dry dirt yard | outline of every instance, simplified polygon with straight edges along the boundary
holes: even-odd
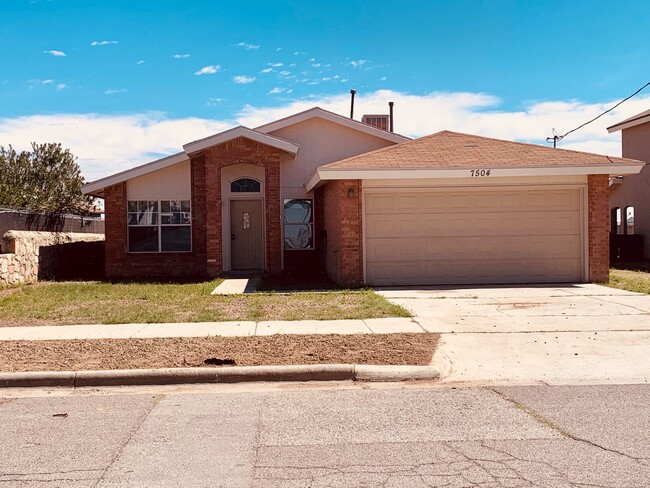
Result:
[[[73,340],[65,341],[0,341],[0,372],[133,369],[220,366],[220,364],[242,366],[265,365],[336,364],[405,365],[429,365],[439,337],[434,333],[373,335],[365,334],[341,335],[278,335],[263,337],[220,337],[198,338],[132,339]]]

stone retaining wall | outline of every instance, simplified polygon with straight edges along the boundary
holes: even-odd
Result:
[[[34,283],[41,279],[53,279],[64,273],[66,277],[83,275],[85,270],[81,269],[76,273],[72,270],[64,269],[71,266],[79,266],[78,260],[73,264],[66,259],[65,248],[75,244],[74,254],[79,255],[83,254],[84,250],[78,247],[80,243],[88,243],[87,248],[92,249],[91,255],[97,255],[98,247],[103,248],[104,234],[39,232],[35,231],[18,231],[10,230],[3,235],[3,249],[7,250],[7,254],[0,254],[0,285],[10,285],[30,283]]]

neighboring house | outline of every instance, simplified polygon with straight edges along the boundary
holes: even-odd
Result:
[[[626,176],[612,180],[610,188],[611,230],[613,234],[621,234],[630,235],[639,234],[644,236],[644,257],[650,257],[650,166],[646,166],[639,174]],[[622,157],[650,162],[650,109],[613,125],[607,129],[609,133],[621,131],[622,143]]]
[[[106,271],[109,278],[216,276],[232,271],[257,270],[272,274],[295,270],[315,273],[322,268],[335,281],[345,286],[417,284],[583,282],[608,280],[608,177],[639,172],[643,162],[498,140],[445,131],[414,140],[316,108],[255,128],[239,127],[184,145],[184,152],[85,185],[84,193],[105,198],[106,232]]]

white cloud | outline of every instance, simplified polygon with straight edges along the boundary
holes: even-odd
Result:
[[[329,77],[324,77],[320,80],[323,81],[329,81],[333,78]]]
[[[283,63],[282,62],[279,62],[275,63],[267,63],[268,66],[277,67],[282,67],[283,65]]]
[[[219,65],[208,65],[195,72],[194,75],[198,76],[206,74],[214,74],[218,72],[221,68],[221,66]]]
[[[53,55],[51,56],[60,57],[65,57],[67,56],[65,52],[58,50],[46,50],[42,53]]]
[[[46,79],[48,80],[43,80],[41,83],[44,85],[50,84],[54,83],[54,80],[50,79]]]
[[[111,45],[116,44],[119,42],[114,40],[112,41],[105,40],[101,41],[95,41],[91,42],[90,46],[96,46]]]
[[[214,97],[212,98],[208,98],[207,102],[203,105],[207,107],[212,107],[216,106],[221,103],[226,99],[218,97]]]
[[[268,94],[279,94],[284,92],[288,89],[281,87],[274,87],[273,89],[268,92]]]
[[[362,66],[368,62],[369,61],[364,59],[360,59],[358,60],[354,60],[349,63],[353,68],[356,68]]]
[[[282,47],[278,47],[277,49],[276,47],[276,52],[278,52],[284,49]]]
[[[239,75],[232,78],[235,84],[248,84],[253,82],[257,79],[254,77],[243,75]]]
[[[282,70],[284,71],[280,71],[279,74],[280,76],[284,76],[285,77],[290,75],[291,73],[291,72],[287,70]]]
[[[396,131],[412,137],[418,137],[442,130],[450,130],[498,138],[546,145],[545,138],[551,135],[552,127],[562,134],[593,118],[616,103],[616,101],[589,104],[577,101],[561,101],[533,102],[519,110],[499,110],[500,99],[490,94],[458,92],[435,92],[423,95],[415,95],[388,90],[380,90],[366,94],[357,94],[355,101],[355,112],[360,116],[364,113],[388,113],[388,101],[395,101]],[[612,155],[621,155],[620,133],[607,134],[606,127],[647,109],[650,99],[649,95],[630,100],[618,108],[560,142],[558,147]],[[281,107],[253,107],[247,104],[236,119],[244,126],[254,127],[315,106],[343,114],[349,113],[349,93],[333,96],[326,96],[307,101],[302,100],[293,102]]]
[[[246,50],[256,50],[260,48],[260,45],[256,45],[248,43],[243,42],[239,42],[237,45],[237,46],[242,47]]]
[[[316,61],[316,58],[313,58],[313,57],[309,59],[309,62],[313,62]]]
[[[271,68],[265,68],[260,71],[260,73],[264,73],[264,74],[272,72],[274,70]]]
[[[380,76],[380,81],[385,81],[387,80],[387,76],[382,76],[381,78]]]
[[[319,63],[314,63],[310,66],[315,67],[319,67],[322,65]]]
[[[59,142],[76,156],[85,178],[90,181],[181,151],[183,144],[220,132],[237,124],[232,121],[219,121],[194,118],[168,119],[160,114],[150,113],[119,116],[88,114],[68,114],[38,115],[7,119],[0,118],[0,139],[18,150],[28,150],[32,142]]]
[[[59,91],[60,91],[66,88],[67,85],[64,83],[58,83],[56,86],[56,90]]]
[[[174,54],[173,57],[175,59],[186,59],[191,57],[191,54],[190,54],[184,53],[186,54]]]
[[[136,62],[137,65],[141,65],[145,63],[145,61],[144,60],[140,60]]]
[[[116,94],[123,93],[127,92],[127,89],[122,88],[120,89],[107,89],[104,93],[107,95],[111,95]]]
[[[28,149],[30,142],[58,141],[79,157],[79,163],[86,178],[92,180],[180,151],[183,144],[224,130],[239,124],[254,127],[317,106],[344,115],[349,114],[349,93],[332,96],[315,96],[286,103],[278,107],[257,107],[246,105],[230,120],[201,119],[197,118],[169,119],[160,114],[105,115],[83,114],[38,115],[13,118],[0,118],[0,140],[19,149]],[[363,113],[388,113],[387,101],[395,101],[395,120],[397,132],[413,137],[429,134],[445,129],[503,139],[544,144],[553,127],[560,133],[564,133],[591,119],[613,105],[616,101],[589,104],[574,100],[561,101],[532,102],[520,109],[512,110],[499,109],[500,98],[484,93],[440,92],[418,95],[387,90],[379,90],[371,93],[357,93],[355,108],[358,120]],[[558,147],[620,156],[620,133],[607,134],[606,127],[645,110],[650,103],[650,96],[638,96],[560,142]]]

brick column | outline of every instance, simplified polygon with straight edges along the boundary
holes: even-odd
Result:
[[[363,247],[362,224],[362,186],[360,180],[339,180],[329,182],[324,188],[324,226],[327,232],[327,254],[326,258],[328,275],[338,283],[345,286],[355,287],[363,285]]]
[[[266,239],[266,268],[271,275],[278,275],[281,273],[282,225],[282,217],[283,207],[280,194],[280,173],[279,158],[272,158],[265,166],[265,203]]]
[[[108,187],[104,190],[105,210],[105,267],[106,277],[109,278],[121,275],[122,263],[126,255],[127,235],[126,183],[121,183]]]
[[[594,282],[607,283],[609,280],[609,234],[610,226],[609,222],[610,216],[608,204],[608,175],[588,175],[588,219],[589,259],[589,281]]]

